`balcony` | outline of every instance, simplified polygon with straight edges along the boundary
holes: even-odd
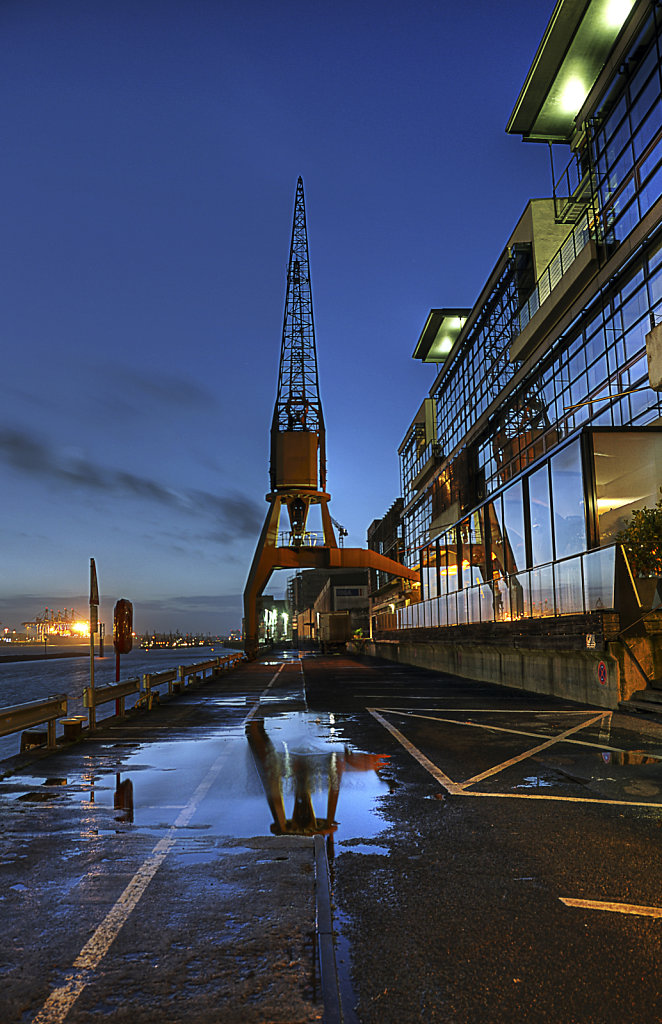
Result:
[[[512,362],[526,358],[530,354],[567,307],[569,303],[583,288],[597,270],[599,254],[596,231],[586,209],[573,229],[539,278],[532,293],[520,308],[516,325],[517,333],[510,347],[510,358]]]

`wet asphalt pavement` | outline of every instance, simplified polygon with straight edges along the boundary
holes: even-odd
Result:
[[[0,859],[0,1021],[5,1022],[237,1022],[307,1022],[335,1016],[323,1002],[317,951],[314,835],[323,835],[330,866],[338,983],[346,1022],[587,1022],[662,1021],[662,1001],[657,978],[661,949],[662,729],[624,716],[383,662],[288,655],[249,665],[180,695],[155,710],[105,724],[97,734],[48,756],[24,756],[2,764]]]

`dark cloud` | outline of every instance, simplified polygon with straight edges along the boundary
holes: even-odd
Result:
[[[121,499],[131,498],[150,502],[197,517],[212,518],[216,524],[213,535],[226,541],[255,535],[261,526],[262,512],[257,503],[238,495],[219,495],[195,489],[180,490],[168,487],[154,480],[125,471],[100,466],[83,457],[59,452],[35,436],[14,428],[0,426],[0,458],[13,468],[28,475],[106,494]]]
[[[130,378],[123,374],[119,374],[113,365],[104,367],[104,376],[119,385],[119,399],[128,407],[144,411],[145,403],[166,406],[171,409],[174,403],[179,409],[204,409],[217,404],[217,400],[213,392],[192,379],[184,377],[180,374],[171,374],[166,371],[154,370],[143,372],[134,368]]]

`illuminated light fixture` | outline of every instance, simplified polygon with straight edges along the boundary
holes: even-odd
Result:
[[[571,77],[563,87],[560,98],[560,103],[564,112],[567,113],[576,114],[580,109],[586,97],[588,91],[582,80],[577,77]]]
[[[634,0],[607,0],[605,12],[605,24],[611,28],[619,28],[623,25],[629,14],[634,4]]]
[[[634,502],[641,501],[647,495],[638,495],[640,496],[602,498],[598,498],[596,503],[599,514],[612,510],[616,510],[622,507],[633,504]]]
[[[440,363],[444,362],[452,350],[470,312],[468,308],[431,309],[417,343],[412,357],[423,362]]]
[[[635,5],[633,0],[557,0],[552,16],[539,46],[506,127],[507,132],[520,135],[528,141],[570,142],[580,125],[576,124],[576,118],[612,54],[619,36]]]

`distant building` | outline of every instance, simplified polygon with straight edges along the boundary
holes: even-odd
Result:
[[[288,580],[288,594],[293,624],[293,642],[303,647],[318,641],[320,616],[331,612],[347,612],[352,629],[368,631],[369,580],[368,570],[306,570],[299,572]]]
[[[437,375],[400,444],[403,561],[421,572],[421,601],[400,609],[397,618],[379,620],[385,629],[435,629],[586,613],[615,607],[615,536],[633,510],[656,504],[662,482],[662,407],[658,381],[650,382],[646,352],[657,344],[653,323],[662,320],[662,19],[658,8],[644,0],[609,5],[599,0],[559,0],[507,125],[507,131],[531,142],[549,144],[554,171],[551,196],[528,200],[472,309],[447,307],[430,310],[412,356],[437,366]],[[372,610],[387,613],[378,585]],[[467,213],[467,231],[480,230]]]

